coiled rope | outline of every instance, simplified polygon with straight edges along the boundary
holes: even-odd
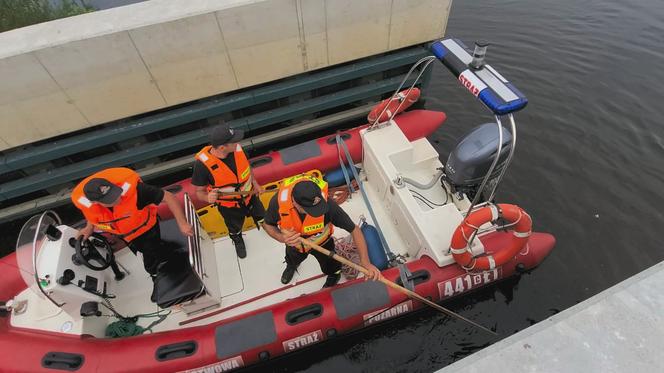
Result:
[[[125,317],[118,313],[107,299],[104,299],[102,304],[114,314],[109,316],[118,318],[118,321],[113,322],[108,325],[105,331],[105,336],[111,338],[120,338],[140,335],[146,332],[152,332],[152,328],[166,319],[166,317],[171,313],[170,309],[167,313],[163,314],[161,310],[156,312],[141,314],[129,317]],[[137,324],[138,320],[141,318],[151,318],[156,316],[158,319],[154,321],[146,327],[143,327]]]

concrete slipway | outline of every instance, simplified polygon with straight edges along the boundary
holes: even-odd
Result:
[[[562,312],[440,370],[441,373],[464,372],[635,372],[664,372],[664,354],[662,350],[664,343],[664,261]]]

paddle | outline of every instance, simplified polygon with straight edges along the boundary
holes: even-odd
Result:
[[[497,336],[498,334],[489,329],[470,320],[433,302],[423,297],[418,294],[382,277],[378,281],[406,295],[440,311],[448,315],[466,322],[491,334]],[[369,271],[365,268],[351,261],[336,254],[331,253],[330,251],[304,238],[300,238],[301,242],[305,245],[334,259],[363,273],[367,276],[369,275]]]

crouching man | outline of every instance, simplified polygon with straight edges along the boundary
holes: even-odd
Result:
[[[369,278],[375,280],[380,277],[380,272],[369,260],[366,242],[360,229],[352,220],[344,210],[332,200],[327,200],[327,183],[320,179],[306,175],[297,175],[284,181],[276,195],[271,199],[266,213],[264,226],[267,233],[273,238],[286,245],[285,254],[286,267],[281,277],[281,283],[286,284],[292,280],[295,271],[310,253],[316,258],[322,271],[327,277],[324,288],[334,286],[339,281],[341,274],[341,264],[330,257],[302,245],[299,237],[306,238],[330,251],[334,251],[335,245],[332,236],[334,226],[341,228],[351,233],[353,240],[357,246],[362,266],[369,270],[370,274]]]

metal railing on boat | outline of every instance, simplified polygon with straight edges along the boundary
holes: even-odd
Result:
[[[200,235],[201,224],[193,204],[188,194],[189,193],[184,193],[184,206],[186,221],[192,226],[194,235],[193,237],[187,236],[187,245],[189,257],[189,262],[196,275],[203,285],[203,291],[206,291],[204,279],[205,273],[202,261],[202,257],[200,243]]]

